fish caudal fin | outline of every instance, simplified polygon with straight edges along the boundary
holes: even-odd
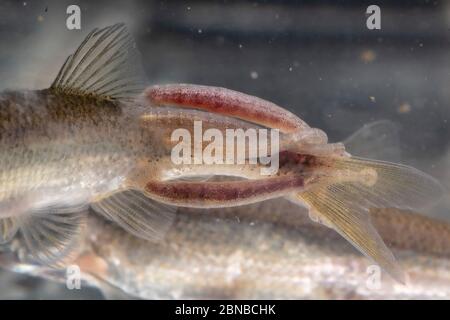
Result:
[[[404,274],[396,262],[394,257],[372,225],[370,218],[370,208],[421,208],[432,202],[437,201],[442,194],[442,187],[435,179],[411,167],[379,161],[356,158],[335,158],[333,168],[323,182],[302,193],[298,193],[297,198],[307,203],[315,215],[326,224],[332,227],[364,254],[378,264],[395,279],[403,283],[405,282]]]
[[[130,233],[140,238],[152,241],[158,241],[162,239],[169,229],[173,222],[177,208],[166,204],[155,201],[145,196],[141,191],[133,189],[128,189],[116,192],[102,199],[91,204],[91,208],[96,212],[113,221]]]
[[[401,162],[399,127],[393,122],[389,120],[380,120],[365,125],[355,132],[345,140],[342,142],[345,146],[345,150],[351,154],[355,154],[361,157],[380,160],[397,162]]]
[[[327,186],[303,193],[299,196],[306,202],[322,222],[333,228],[360,251],[389,273],[395,280],[405,283],[405,276],[403,272],[396,262],[394,257],[390,250],[388,249],[370,221],[370,217],[368,213],[352,206],[350,202],[341,201],[342,194],[333,190],[333,186]]]

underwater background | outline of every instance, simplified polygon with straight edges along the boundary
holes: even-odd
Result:
[[[191,83],[226,87],[270,100],[295,113],[312,126],[323,129],[332,141],[341,141],[366,124],[379,120],[390,120],[398,129],[399,138],[398,149],[402,163],[411,165],[436,177],[450,190],[450,1],[376,1],[381,10],[381,30],[367,30],[365,9],[374,1],[287,1],[94,1],[22,1],[0,0],[0,89],[37,89],[49,86],[65,59],[93,28],[125,21],[133,33],[142,56],[142,63],[150,84],[175,83]],[[102,294],[95,289],[67,290],[65,286],[0,270],[0,299],[88,299],[102,298]],[[76,3],[81,9],[81,30],[67,30],[66,25],[66,7]],[[450,220],[450,191],[447,196],[426,214]]]

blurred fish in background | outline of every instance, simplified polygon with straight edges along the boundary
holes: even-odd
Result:
[[[380,119],[389,119],[398,132],[398,144],[383,155],[383,161],[401,157],[401,162],[412,165],[439,178],[446,187],[450,187],[449,125],[448,92],[449,72],[447,28],[449,11],[446,2],[401,1],[394,4],[381,4],[383,18],[382,31],[366,30],[364,13],[367,5],[357,1],[337,5],[329,1],[235,2],[230,3],[202,1],[187,4],[182,1],[160,2],[143,1],[78,3],[82,10],[82,31],[70,31],[65,28],[67,3],[22,2],[2,1],[0,35],[7,45],[0,48],[0,85],[1,89],[40,88],[48,86],[75,43],[79,43],[87,30],[124,20],[134,30],[148,76],[152,83],[183,82],[222,86],[246,92],[277,102],[300,116],[313,126],[323,128],[335,141],[339,141],[364,125]],[[39,280],[3,273],[0,279],[6,279],[9,289],[18,281],[18,291],[8,290],[6,297],[40,298],[51,297],[85,298],[100,297],[97,291],[70,291],[45,282],[46,290],[38,289]],[[273,235],[279,226],[270,221],[256,231],[239,221],[229,221],[219,228],[220,224],[201,216],[179,222],[181,232],[192,225],[202,231],[213,229],[215,235],[224,236],[237,229],[244,243],[249,233]],[[167,288],[149,293],[134,283],[128,285],[125,275],[111,273],[108,278],[117,286],[124,286],[131,295],[139,297],[190,297],[185,293]],[[448,276],[447,260],[440,260],[434,271],[426,271],[416,247],[405,260],[423,267],[423,274],[443,280]],[[204,298],[225,295],[232,297],[251,297],[251,293],[234,288],[237,282],[231,281],[230,289],[221,293],[215,288],[197,293],[193,290],[191,297]],[[347,296],[340,292],[333,296],[314,291],[299,293],[298,297],[364,297],[354,287]],[[428,282],[416,297],[426,297],[427,289],[432,297],[446,297],[446,291],[437,287],[438,283]],[[450,201],[448,197],[432,211],[421,213],[447,219]],[[309,234],[296,228],[298,235],[263,244],[284,243],[288,248],[302,242],[301,236]],[[127,252],[129,247],[104,247],[98,256],[108,262],[116,261],[108,253]],[[430,244],[424,252],[429,255],[434,247],[446,246],[445,224],[443,238]],[[94,221],[92,234],[109,227]],[[175,248],[178,239],[190,236],[171,232]],[[228,244],[231,252],[239,252],[240,242]],[[350,254],[349,260],[362,263],[360,257]],[[330,243],[318,241],[325,252]],[[173,251],[189,258],[188,251]],[[264,289],[249,288],[261,293],[264,298]],[[256,248],[242,254],[256,254]],[[274,257],[273,261],[284,261],[284,257]],[[142,260],[131,264],[138,269]],[[346,270],[353,264],[344,262]],[[367,141],[367,147],[377,142]],[[121,261],[133,261],[129,256]],[[319,291],[327,286],[317,286]],[[143,248],[136,242],[136,248]]]

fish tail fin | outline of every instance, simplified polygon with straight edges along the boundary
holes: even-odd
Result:
[[[395,279],[400,282],[405,283],[405,276],[391,252],[387,247],[372,224],[370,218],[370,208],[421,208],[438,199],[443,194],[441,185],[432,177],[412,167],[380,161],[351,157],[334,158],[332,164],[333,170],[330,170],[326,177],[315,185],[303,192],[296,194],[297,199],[306,203],[318,218],[326,224],[332,227],[359,250],[385,270]]]

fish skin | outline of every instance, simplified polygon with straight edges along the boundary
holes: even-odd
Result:
[[[2,143],[0,197],[0,201],[15,200],[23,201],[28,194],[37,191],[40,187],[71,190],[86,189],[92,194],[105,189],[110,180],[123,176],[130,170],[133,147],[140,142],[135,138],[136,143],[131,145],[127,143],[131,137],[136,138],[136,131],[130,123],[130,117],[123,113],[119,104],[88,97],[56,94],[49,90],[42,91],[6,92],[0,97],[0,139]]]
[[[371,264],[333,230],[310,220],[305,210],[299,213],[298,207],[285,200],[279,199],[234,208],[202,210],[187,208],[178,213],[173,225],[163,242],[151,243],[134,237],[94,213],[90,214],[81,253],[74,263],[81,267],[86,285],[98,287],[108,295],[115,290],[131,297],[146,299],[450,299],[450,224],[410,212],[393,209],[378,210],[372,213],[372,220],[383,238],[396,255],[399,263],[408,275],[408,283],[404,285],[397,283],[382,272],[380,289],[371,289],[367,286],[369,275],[367,269]],[[54,270],[39,266],[30,269],[7,260],[16,271],[22,271],[59,281],[65,282],[65,273],[55,274]],[[6,263],[6,259],[0,258],[0,264]]]

